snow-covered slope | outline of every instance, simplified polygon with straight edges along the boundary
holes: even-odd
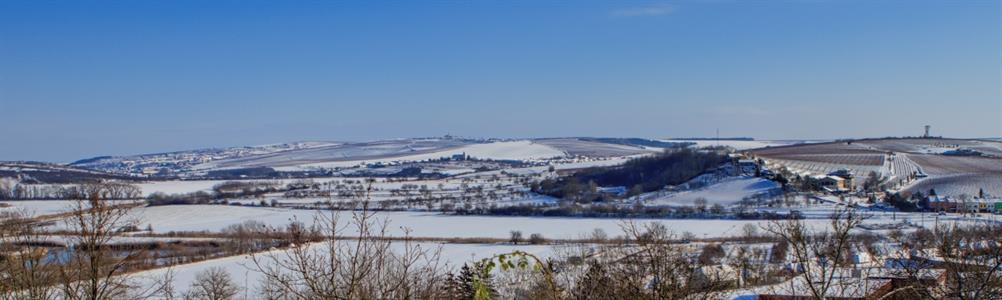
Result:
[[[743,150],[778,146],[789,145],[807,142],[805,141],[768,140],[689,140],[664,140],[671,142],[688,142],[695,143],[697,148],[720,146],[729,147],[738,150]]]
[[[326,162],[280,166],[275,169],[288,171],[314,168],[328,168],[353,166],[366,163],[370,164],[375,163],[410,162],[432,160],[459,154],[464,154],[474,159],[508,160],[530,161],[564,156],[567,154],[555,148],[528,140],[519,140],[517,141],[501,141],[488,143],[472,144],[449,148],[445,150],[415,154],[406,153],[398,156],[389,155],[374,157],[358,157],[348,160],[334,160]]]
[[[72,166],[120,174],[127,174],[138,175],[148,171],[168,170],[172,173],[182,173],[189,170],[194,166],[214,161],[256,156],[292,151],[335,146],[341,144],[333,142],[296,142],[292,143],[274,144],[256,146],[221,148],[202,149],[150,154],[123,156],[108,156],[85,159],[69,164]]]
[[[537,160],[567,156],[565,151],[530,140],[496,141],[449,138],[416,138],[346,143],[322,142],[304,142],[261,146],[198,150],[118,157],[102,157],[78,161],[72,165],[118,173],[139,174],[166,169],[169,174],[180,175],[191,173],[202,173],[215,170],[267,167],[285,171],[295,171],[322,168],[349,167],[363,164],[424,161],[450,157],[457,154],[464,154],[472,158],[496,160],[518,160],[522,161]]]
[[[259,167],[292,167],[337,162],[364,161],[374,161],[392,159],[397,157],[438,152],[456,148],[475,143],[471,141],[458,139],[444,139],[433,138],[429,139],[402,139],[355,143],[348,143],[305,149],[292,150],[266,154],[213,161],[195,166],[195,170],[228,169]]]
[[[257,269],[252,258],[248,255],[238,255],[177,266],[146,271],[131,275],[131,279],[143,286],[149,286],[163,278],[168,271],[171,273],[176,292],[183,293],[187,291],[199,273],[212,268],[221,268],[230,274],[238,288],[236,298],[243,299],[256,299],[256,294],[264,277]],[[527,252],[543,258],[549,257],[554,254],[552,246],[546,245],[468,244],[448,244],[424,242],[412,245],[432,253],[438,253],[440,266],[444,267],[451,271],[455,271],[465,263],[493,256],[499,254],[510,253],[517,250]],[[256,254],[260,262],[266,265],[273,262],[273,258],[287,260],[288,254],[287,250],[280,249]],[[392,243],[390,249],[396,253],[402,253],[404,249],[404,243]],[[318,244],[307,245],[319,251],[327,244]]]
[[[717,183],[702,188],[675,192],[654,192],[644,195],[645,203],[649,205],[693,205],[696,199],[706,199],[708,205],[718,204],[725,205],[731,205],[740,201],[746,197],[750,197],[762,194],[766,194],[777,190],[780,186],[772,181],[766,179],[755,177],[731,177]]]

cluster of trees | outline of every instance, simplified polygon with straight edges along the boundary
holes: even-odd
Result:
[[[695,142],[671,141],[662,141],[639,138],[596,138],[582,137],[584,138],[579,138],[580,140],[623,145],[632,146],[643,146],[661,148],[685,148],[697,145]]]
[[[622,165],[610,167],[598,167],[586,169],[569,176],[553,179],[547,179],[532,185],[532,191],[576,202],[587,203],[606,200],[613,198],[611,194],[598,192],[598,186],[615,186],[630,187],[627,196],[658,190],[668,185],[675,185],[683,183],[709,170],[715,169],[722,163],[727,161],[726,155],[713,152],[683,149],[667,151],[659,155],[631,159]]]
[[[440,260],[438,250],[417,243],[406,230],[404,236],[390,236],[388,221],[377,218],[363,201],[363,208],[344,217],[334,210],[320,213],[311,227],[295,221],[283,230],[273,230],[253,221],[226,228],[225,237],[239,242],[251,256],[250,268],[262,276],[256,287],[241,287],[226,270],[215,268],[199,273],[194,283],[183,293],[173,286],[170,271],[165,278],[151,284],[137,285],[128,276],[129,265],[141,252],[116,250],[111,243],[121,227],[129,224],[124,207],[111,206],[94,193],[89,200],[79,200],[77,212],[66,221],[75,234],[67,236],[75,246],[64,261],[48,260],[43,248],[35,246],[43,233],[28,219],[5,214],[0,225],[3,254],[0,264],[0,292],[4,299],[233,299],[238,298],[285,299],[719,299],[738,288],[773,286],[776,294],[796,294],[815,299],[837,298],[890,275],[856,276],[851,254],[859,248],[874,249],[880,239],[900,245],[905,255],[893,276],[898,279],[890,290],[883,291],[883,299],[996,299],[1002,296],[1002,225],[994,224],[916,230],[910,234],[895,232],[885,237],[853,233],[866,217],[848,208],[833,214],[829,228],[815,229],[800,220],[777,220],[764,227],[766,235],[761,235],[754,226],[741,229],[747,238],[772,243],[771,251],[741,247],[725,247],[709,241],[698,247],[684,242],[692,237],[678,236],[658,222],[623,223],[623,236],[609,241],[603,232],[592,235],[593,244],[564,249],[563,255],[545,260],[520,250],[471,262],[454,274]],[[283,251],[256,252],[266,245],[257,242],[274,239],[284,240]],[[790,279],[803,279],[804,285],[774,285]],[[526,241],[520,231],[511,233],[513,244]],[[942,282],[925,280],[930,272],[944,275]],[[529,235],[528,243],[541,243],[542,236]],[[840,286],[850,277],[857,286]],[[350,237],[342,237],[343,232],[358,233]]]
[[[0,180],[0,200],[45,200],[86,199],[93,193],[99,193],[102,199],[122,200],[131,199],[137,199],[141,198],[141,189],[135,185],[124,183],[111,182],[107,183],[89,183],[72,185],[50,184],[26,184],[11,180]]]
[[[283,185],[279,182],[275,181],[227,181],[213,186],[212,191],[199,191],[187,193],[169,194],[158,192],[151,194],[147,197],[147,202],[150,206],[169,205],[212,204],[210,203],[224,202],[224,199],[243,197],[253,197],[262,195],[269,193],[289,190],[294,183],[287,185]]]
[[[525,199],[531,195],[527,190],[532,176],[503,173],[486,176],[478,176],[445,180],[434,184],[429,184],[425,181],[414,181],[414,179],[387,178],[381,179],[387,183],[403,183],[394,188],[375,186],[375,179],[356,180],[331,181],[313,184],[301,189],[291,189],[284,194],[288,197],[323,197],[328,199],[306,204],[294,205],[300,208],[330,208],[338,210],[353,209],[372,192],[379,199],[377,208],[381,210],[419,209],[436,210],[451,212],[458,210],[464,213],[469,213],[490,207],[500,201]],[[453,180],[459,181],[458,186],[446,184]]]
[[[750,210],[742,206],[727,208],[719,204],[708,205],[704,199],[697,199],[694,206],[680,206],[676,207],[660,206],[647,206],[637,203],[631,206],[619,205],[615,203],[596,203],[584,205],[575,203],[563,203],[558,205],[524,204],[505,206],[495,206],[468,208],[458,207],[452,210],[455,214],[468,215],[532,216],[559,217],[586,217],[609,218],[673,218],[677,219],[694,218],[704,219],[712,218],[756,219],[767,220],[794,218],[801,218],[800,214],[779,214],[774,212]]]
[[[295,183],[283,186],[280,182],[276,181],[227,181],[213,186],[212,190],[215,192],[218,197],[223,198],[243,197],[254,196],[291,189]]]

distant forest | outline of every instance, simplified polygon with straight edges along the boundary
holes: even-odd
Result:
[[[606,193],[600,193],[597,187],[609,187],[622,186],[628,189],[627,196],[658,190],[667,185],[675,185],[683,183],[707,171],[715,168],[727,161],[727,156],[713,152],[707,152],[688,149],[681,149],[667,152],[654,156],[634,158],[619,166],[607,167],[596,167],[583,170],[570,176],[553,179],[546,179],[532,186],[533,191],[539,193],[577,202],[590,202],[608,200],[611,196]]]
[[[733,141],[754,141],[755,139],[751,137],[718,137],[720,138],[714,137],[691,137],[689,138],[671,138],[668,140],[710,140]]]
[[[641,146],[663,148],[683,148],[696,145],[695,143],[689,142],[670,142],[639,138],[601,138],[583,137],[578,140],[587,141],[631,146]]]

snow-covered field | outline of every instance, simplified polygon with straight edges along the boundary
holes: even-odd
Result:
[[[619,144],[607,143],[591,140],[587,140],[576,138],[547,138],[545,139],[536,139],[534,142],[546,145],[557,149],[573,156],[602,157],[619,157],[658,152],[661,149],[649,149],[645,147]]]
[[[608,218],[557,218],[535,217],[465,216],[444,215],[426,212],[380,212],[375,215],[381,220],[389,220],[390,235],[403,235],[402,227],[411,230],[411,236],[439,238],[507,238],[512,230],[519,230],[525,234],[540,233],[546,238],[573,239],[584,237],[599,228],[611,236],[622,234],[621,226],[628,220]],[[219,231],[228,226],[250,220],[258,221],[277,227],[285,226],[294,220],[310,225],[319,213],[331,213],[326,211],[215,205],[179,205],[138,208],[131,215],[143,228],[148,224],[158,233],[173,231]],[[690,232],[699,237],[724,237],[741,235],[741,227],[748,224],[764,227],[769,221],[762,220],[697,219],[636,219],[637,223],[657,222],[663,224],[676,233]],[[906,219],[916,223],[924,219],[929,226],[935,217],[903,213],[874,213],[867,223],[880,224],[901,222]],[[812,226],[824,227],[830,223],[826,219],[833,206],[824,206],[815,208],[798,208],[810,217],[806,222]],[[938,218],[943,222],[961,219],[958,215]],[[345,220],[352,212],[339,212]],[[988,220],[995,216],[986,216],[982,220]],[[788,211],[791,209],[778,209],[775,211]],[[348,227],[346,234],[353,234]]]
[[[376,219],[389,221],[389,231],[391,235],[402,236],[404,228],[410,229],[412,236],[438,238],[507,238],[512,230],[522,231],[526,235],[538,232],[547,238],[575,239],[584,237],[599,228],[614,237],[622,232],[621,225],[630,220],[607,218],[558,218],[536,217],[466,216],[458,216],[427,212],[377,212]],[[329,211],[219,205],[173,205],[135,208],[127,218],[138,223],[140,228],[150,225],[155,233],[164,233],[172,231],[204,231],[217,232],[231,225],[253,220],[280,228],[295,220],[310,225],[320,213],[331,214]],[[660,222],[676,233],[690,232],[699,237],[712,237],[735,236],[740,235],[740,228],[746,224],[764,225],[767,221],[755,220],[740,220],[656,219],[636,219],[637,223]],[[347,220],[351,212],[338,212],[342,219]],[[57,223],[57,228],[65,226]],[[353,234],[349,230],[344,234]]]
[[[697,148],[720,146],[724,146],[733,148],[737,150],[743,150],[777,146],[789,145],[808,142],[809,141],[799,141],[777,140],[773,141],[767,140],[718,140],[673,140],[663,140],[667,142],[688,142],[695,143]]]
[[[0,201],[0,203],[11,205],[8,207],[0,208],[0,211],[7,210],[19,210],[24,213],[35,216],[54,214],[71,210],[72,203],[70,201],[50,200],[28,200],[24,201]]]
[[[13,200],[11,201],[0,201],[0,203],[6,204],[10,206],[0,208],[0,211],[9,210],[17,210],[20,212],[30,216],[40,216],[56,214],[71,211],[76,205],[76,201],[68,200]],[[133,203],[136,201],[130,200],[123,200],[120,202],[126,202]],[[119,200],[113,200],[111,201],[119,202]]]
[[[512,230],[522,231],[526,235],[537,233],[552,239],[574,239],[584,237],[599,228],[611,236],[621,235],[625,219],[602,218],[524,217],[489,216],[465,216],[447,215],[431,212],[377,212],[377,218],[388,221],[391,235],[403,235],[402,227],[411,230],[411,236],[438,238],[507,238]],[[127,219],[137,222],[140,228],[150,225],[155,233],[164,233],[172,231],[204,231],[217,232],[231,225],[253,220],[277,227],[284,226],[295,220],[310,225],[319,213],[330,214],[330,211],[222,205],[172,205],[134,208]],[[759,226],[767,225],[769,221],[760,220],[704,219],[635,219],[639,223],[657,222],[663,224],[676,233],[690,232],[699,237],[724,237],[740,235],[742,227],[748,224]],[[906,221],[928,227],[945,222],[958,222],[965,224],[976,222],[996,222],[1001,216],[985,214],[976,219],[962,217],[958,215],[936,216],[931,214],[878,212],[868,212],[871,216],[865,223],[872,224],[900,223]],[[836,206],[828,204],[769,209],[761,209],[785,214],[795,209],[809,218],[806,222],[819,228],[829,225],[826,218]],[[71,201],[5,201],[18,209],[46,214],[58,213],[69,207]],[[337,213],[346,219],[352,212],[341,211]],[[57,223],[55,228],[62,228],[65,224]]]
[[[159,192],[167,194],[177,194],[194,192],[199,191],[209,191],[216,185],[225,182],[224,180],[183,181],[178,180],[176,181],[156,181],[137,184],[140,188],[144,196]]]
[[[778,184],[772,181],[766,179],[754,177],[737,177],[727,179],[721,182],[705,187],[697,189],[671,193],[657,192],[653,192],[642,196],[646,205],[667,205],[674,206],[681,205],[692,206],[697,199],[705,199],[708,205],[718,204],[726,206],[735,204],[746,197],[751,197],[757,195],[774,191],[779,188]]]
[[[465,145],[438,151],[416,154],[401,153],[397,155],[388,155],[380,157],[352,159],[352,158],[343,159],[339,157],[328,158],[328,161],[290,165],[284,164],[277,166],[276,170],[293,171],[314,168],[328,168],[356,166],[362,164],[404,162],[413,162],[438,159],[444,157],[450,157],[456,154],[465,154],[476,159],[510,160],[531,161],[566,156],[565,152],[555,148],[528,140],[520,140],[516,141],[508,141]],[[316,158],[320,161],[324,158]]]
[[[227,271],[241,288],[237,298],[246,299],[253,299],[257,288],[264,277],[261,273],[256,272],[257,268],[249,255],[240,255],[210,260],[141,272],[130,275],[131,279],[144,286],[149,286],[163,278],[166,273],[170,272],[173,278],[172,282],[178,293],[184,293],[195,280],[198,273],[202,272],[211,268],[221,268]],[[416,243],[420,248],[440,254],[438,262],[443,269],[455,271],[465,263],[487,258],[499,254],[509,253],[516,250],[528,252],[544,259],[554,254],[554,249],[550,246],[533,245],[481,244],[460,244]],[[286,250],[274,250],[256,254],[261,262],[270,262],[269,255],[280,259],[287,257]],[[403,244],[395,243],[390,246],[395,251],[402,251]],[[323,246],[316,244],[309,247]]]

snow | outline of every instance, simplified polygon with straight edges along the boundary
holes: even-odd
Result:
[[[672,193],[665,195],[658,195],[663,192],[654,192],[642,197],[648,205],[693,205],[696,199],[706,199],[708,205],[718,204],[727,206],[741,201],[743,198],[774,191],[779,188],[778,184],[772,181],[766,179],[754,177],[733,177],[709,186],[697,189]]]
[[[569,239],[581,238],[599,228],[612,236],[619,235],[622,231],[620,226],[629,220],[609,218],[510,217],[494,216],[459,216],[425,212],[378,212],[376,216],[390,221],[390,235],[403,235],[402,227],[412,230],[412,235],[417,237],[468,238],[480,237],[493,238],[507,238],[512,230],[522,231],[526,235],[539,232],[546,238]],[[162,233],[170,231],[218,231],[230,225],[252,220],[278,227],[288,225],[293,219],[311,225],[318,212],[331,213],[326,211],[216,205],[174,205],[136,208],[130,217],[138,220],[142,229],[149,223],[155,232]],[[690,232],[700,237],[736,236],[741,234],[740,228],[746,224],[765,225],[768,221],[760,220],[700,219],[637,219],[637,223],[660,222],[676,233]],[[808,220],[824,225],[826,220]],[[339,212],[343,217],[352,212]]]
[[[743,150],[761,148],[767,147],[788,145],[805,142],[806,141],[762,140],[683,140],[676,140],[663,140],[667,142],[689,142],[696,143],[697,148],[720,146],[724,146],[734,148],[737,150]]]
[[[11,201],[0,201],[0,203],[11,205],[7,207],[0,208],[0,211],[14,210],[18,210],[31,216],[41,216],[61,213],[71,211],[76,205],[76,200],[13,200]],[[117,201],[132,202],[132,200],[109,200],[112,201]]]
[[[516,141],[506,141],[478,144],[471,144],[445,150],[413,155],[388,156],[379,158],[313,163],[291,166],[279,167],[275,170],[292,171],[313,168],[328,168],[357,166],[361,164],[422,161],[438,159],[444,157],[450,157],[455,154],[465,154],[471,157],[481,159],[531,161],[566,156],[566,153],[555,148],[528,140],[520,140]]]
[[[73,201],[57,200],[25,200],[23,201],[0,201],[0,203],[11,205],[10,207],[0,208],[0,211],[15,210],[20,210],[24,213],[35,216],[54,214],[72,210]]]
[[[462,147],[458,150],[464,152],[469,156],[477,158],[504,160],[536,160],[557,157],[561,157],[566,155],[564,152],[552,147],[526,140],[521,141],[499,142],[484,144],[475,144]]]
[[[208,192],[212,191],[212,187],[216,185],[228,182],[259,182],[280,183],[284,185],[299,181],[298,179],[287,179],[283,180],[257,180],[235,181],[174,181],[148,182],[135,185],[142,190],[142,196],[145,197],[155,193],[172,194],[182,194],[198,192]]]
[[[365,159],[379,160],[389,158],[424,153],[435,152],[458,147],[469,144],[469,142],[457,140],[432,138],[428,139],[399,139],[354,143],[348,143],[278,152],[264,155],[258,155],[217,160],[195,166],[195,170],[225,169],[255,167],[294,167],[308,164],[341,161],[354,161]]]
[[[162,279],[169,270],[173,277],[173,284],[177,292],[184,293],[195,280],[197,274],[211,268],[221,268],[229,272],[234,281],[241,287],[238,298],[247,299],[253,299],[252,295],[257,289],[264,276],[256,271],[254,263],[249,255],[240,255],[216,259],[141,272],[131,275],[131,278],[143,286],[149,286],[158,279]],[[518,250],[533,254],[542,258],[550,257],[553,253],[552,247],[538,245],[474,244],[415,243],[421,248],[430,251],[438,251],[440,256],[440,262],[448,270],[456,270],[464,263]],[[261,262],[267,263],[271,261],[268,256],[273,255],[277,258],[287,257],[286,250],[274,250],[257,254]],[[390,246],[395,251],[402,251],[403,243],[395,243]],[[315,244],[308,247],[319,247],[323,244]]]
[[[213,186],[225,182],[224,180],[209,180],[205,181],[159,181],[137,184],[140,188],[144,196],[159,192],[167,194],[176,194],[189,193],[199,191],[211,191]]]

